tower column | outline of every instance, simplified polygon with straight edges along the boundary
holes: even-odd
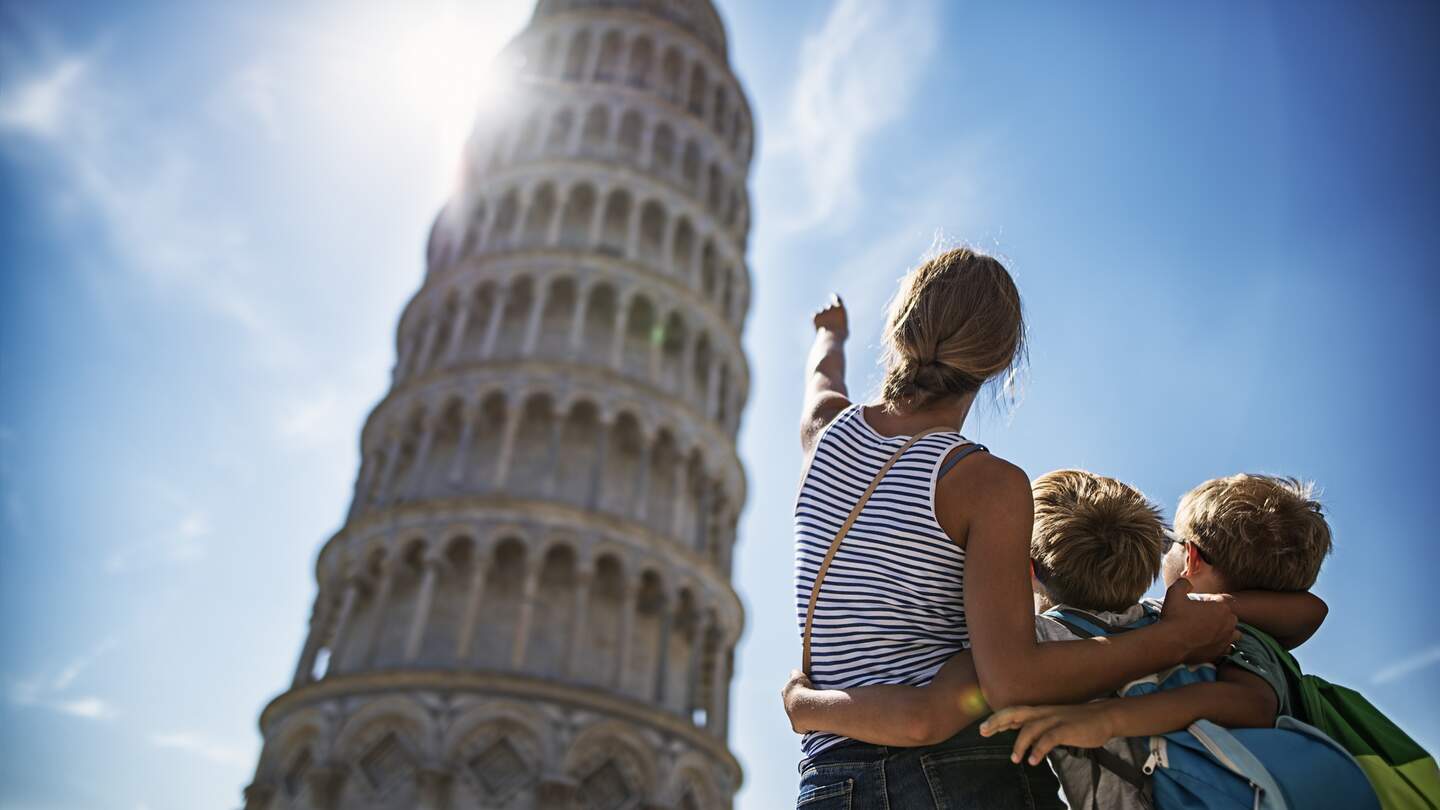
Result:
[[[427,553],[422,563],[423,569],[422,579],[406,641],[404,656],[407,662],[413,662],[418,658],[430,616],[436,583],[443,561],[433,553]]]
[[[570,635],[564,671],[568,678],[574,679],[579,673],[582,644],[587,632],[586,618],[589,612],[590,591],[592,586],[594,569],[587,565],[577,572],[576,588]]]
[[[438,317],[432,317],[428,322],[413,367],[413,373],[422,373],[429,369],[431,353],[438,333],[439,323]]]
[[[597,422],[596,438],[596,458],[594,466],[591,472],[590,489],[588,500],[589,506],[594,509],[603,509],[603,491],[605,470],[607,463],[607,453],[609,442],[609,435],[612,427],[611,423],[601,421]]]
[[[732,654],[726,641],[722,635],[722,641],[715,657],[712,685],[713,692],[711,702],[711,708],[713,715],[707,712],[707,728],[723,741],[728,735],[728,716],[729,684]]]
[[[705,643],[709,630],[709,624],[701,621],[697,613],[692,619],[690,629],[690,656],[688,661],[685,682],[686,692],[681,709],[686,715],[688,719],[693,718],[693,710],[698,706],[703,704],[703,697],[700,691],[703,683],[703,655]]]
[[[584,287],[578,290],[572,318],[568,344],[570,357],[578,356],[582,344],[587,301],[590,291],[588,287]]]
[[[547,453],[543,486],[543,492],[547,495],[553,496],[557,492],[559,477],[559,468],[564,429],[567,420],[566,415],[557,408]]]
[[[473,296],[469,294],[462,296],[448,346],[446,350],[446,364],[452,364],[458,359],[463,343],[465,334],[468,328],[469,319],[472,306]]]
[[[624,583],[625,591],[622,599],[621,620],[618,641],[618,651],[611,679],[611,687],[619,692],[624,690],[624,677],[631,649],[635,615],[638,609],[638,601],[640,590],[640,584],[638,578],[631,578]]]
[[[487,359],[493,357],[505,311],[508,306],[510,289],[508,285],[499,288],[487,325],[481,356]]]
[[[360,593],[360,578],[356,572],[352,572],[346,578],[345,589],[331,639],[331,646],[329,670],[338,671],[343,662],[343,657],[349,650],[349,643],[354,609]]]
[[[522,402],[508,411],[502,433],[501,446],[497,455],[494,482],[495,489],[503,488],[508,478],[510,464],[517,435],[523,417],[524,403]]]
[[[647,441],[640,447],[638,469],[634,489],[633,501],[630,505],[630,514],[635,520],[643,522],[647,518],[648,506],[648,496],[650,469],[657,442]]]
[[[667,594],[660,607],[660,626],[657,645],[657,656],[652,693],[654,702],[662,707],[666,699],[666,691],[669,662],[670,643],[675,615],[674,599]]]
[[[713,419],[718,416],[719,388],[719,382],[721,365],[718,355],[713,358],[708,370],[706,398],[703,406],[705,418]]]
[[[623,367],[623,356],[624,346],[628,329],[628,322],[633,302],[633,297],[627,295],[617,307],[614,334],[611,350],[610,366],[614,369],[620,371]]]
[[[512,667],[519,670],[523,667],[527,650],[540,576],[544,565],[544,559],[536,561],[527,573],[523,586],[523,593],[520,614],[517,624],[511,663]]]
[[[389,599],[401,560],[388,556],[382,564],[374,609],[375,621],[366,642],[365,650],[362,660],[365,667],[373,666],[379,650],[379,642],[382,637],[389,606]]]
[[[607,205],[608,189],[606,190],[597,190],[597,201],[590,226],[589,237],[586,242],[586,247],[598,245],[602,236],[604,218]]]
[[[685,536],[684,530],[687,512],[686,507],[689,496],[689,466],[687,457],[682,454],[676,466],[674,505],[672,515],[672,533],[677,540],[682,540]]]
[[[477,549],[474,553],[470,580],[460,627],[459,638],[457,642],[456,660],[464,663],[470,660],[485,583],[488,573],[488,560]]]
[[[313,672],[319,651],[324,641],[329,615],[327,596],[323,591],[316,597],[307,635],[292,683],[292,688],[298,688],[313,680]]]
[[[384,502],[390,499],[394,475],[402,449],[402,443],[399,434],[394,432],[391,436],[385,458],[385,464],[382,472],[377,495],[377,500]]]
[[[436,415],[427,414],[420,423],[421,436],[415,462],[412,466],[414,471],[408,487],[410,497],[418,496],[423,493],[429,453],[432,446],[435,432],[439,429],[439,420]]]
[[[526,331],[522,351],[522,356],[527,357],[533,356],[539,337],[544,309],[551,285],[542,284],[538,280],[534,285],[536,289],[532,299],[531,311],[528,315]]]
[[[459,485],[464,479],[468,463],[475,424],[480,417],[478,405],[468,404],[461,411],[461,432],[448,477],[451,485]]]

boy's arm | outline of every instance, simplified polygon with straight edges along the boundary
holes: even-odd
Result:
[[[1328,607],[1322,599],[1308,592],[1288,592],[1249,590],[1229,595],[1228,601],[1239,622],[1254,626],[1275,638],[1285,649],[1293,649],[1301,645],[1315,633],[1328,615]]]
[[[1011,760],[1018,763],[1029,748],[1029,763],[1038,764],[1054,747],[1065,745],[1086,748],[1099,747],[1115,737],[1140,737],[1182,730],[1201,718],[1228,727],[1272,727],[1275,722],[1279,703],[1275,691],[1265,680],[1239,667],[1223,664],[1217,670],[1217,682],[1194,684],[1131,698],[1115,698],[1074,706],[1011,707],[1001,710],[981,724],[981,735],[988,737],[1006,730],[1019,729]]]
[[[794,671],[782,694],[787,713],[796,732],[823,731],[878,745],[913,747],[944,741],[985,714],[987,709],[979,688],[971,656],[967,651],[952,657],[927,686],[878,685],[839,690],[816,690],[802,672]]]

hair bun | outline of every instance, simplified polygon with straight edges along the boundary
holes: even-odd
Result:
[[[919,409],[943,399],[973,394],[985,381],[1009,368],[1024,351],[1024,327],[1019,293],[1001,262],[966,248],[956,248],[926,260],[907,275],[893,301],[884,335],[887,368],[882,395],[886,402]]]

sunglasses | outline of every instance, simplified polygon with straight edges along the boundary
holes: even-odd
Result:
[[[1209,556],[1204,550],[1192,541],[1180,538],[1171,528],[1164,528],[1165,542],[1163,553],[1168,554],[1175,545],[1179,545],[1183,546],[1188,545],[1194,548],[1200,559],[1207,563],[1211,563]]]

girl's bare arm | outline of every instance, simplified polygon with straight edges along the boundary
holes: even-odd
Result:
[[[806,365],[805,397],[802,409],[801,440],[804,452],[809,455],[820,433],[850,402],[845,382],[845,367],[844,344],[848,336],[848,317],[843,303],[838,295],[832,295],[831,303],[814,314],[815,337]]]

